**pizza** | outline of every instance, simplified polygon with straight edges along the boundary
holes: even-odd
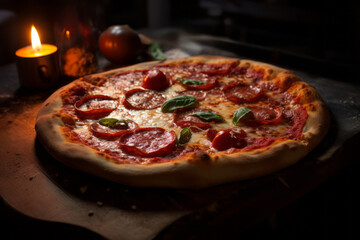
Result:
[[[71,167],[123,184],[138,187],[191,188],[202,188],[240,180],[251,179],[273,173],[294,164],[300,160],[319,144],[326,134],[329,124],[329,114],[323,101],[315,89],[290,71],[271,65],[250,60],[205,55],[179,59],[147,62],[83,77],[59,89],[45,101],[38,114],[35,127],[38,138],[54,158]]]

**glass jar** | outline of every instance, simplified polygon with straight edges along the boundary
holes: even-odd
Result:
[[[94,73],[96,72],[97,68],[96,50],[97,42],[95,31],[91,20],[83,11],[79,11],[79,6],[73,4],[65,6],[55,24],[55,33],[60,59],[60,67],[63,75],[70,77],[75,78]]]

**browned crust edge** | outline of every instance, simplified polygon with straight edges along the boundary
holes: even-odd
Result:
[[[35,127],[38,138],[47,150],[57,160],[69,166],[112,181],[131,186],[142,187],[189,188],[197,189],[234,181],[255,178],[269,174],[294,164],[309,153],[322,139],[325,135],[329,126],[329,116],[326,106],[320,97],[312,87],[305,83],[305,89],[311,92],[311,96],[304,100],[303,106],[308,110],[309,117],[303,131],[304,137],[301,141],[289,140],[275,143],[264,149],[259,149],[249,152],[241,152],[230,154],[220,152],[211,158],[205,161],[195,154],[186,156],[175,161],[148,165],[132,164],[116,164],[105,159],[86,146],[69,142],[64,138],[60,129],[64,124],[52,113],[62,106],[60,93],[76,84],[79,79],[58,90],[45,101],[38,114]],[[160,64],[187,62],[195,62],[199,61],[216,63],[230,61],[236,61],[237,59],[215,56],[198,56],[185,59],[168,60]],[[272,69],[269,79],[273,79],[281,73],[297,78],[294,74],[284,69],[264,63],[248,60],[241,60],[240,64],[249,64],[253,66],[258,66],[268,69]],[[92,76],[109,76],[124,71],[147,68],[160,63],[156,62],[143,63],[94,75]],[[289,89],[297,85],[299,81],[294,81]],[[311,105],[314,110],[309,111],[309,105]]]

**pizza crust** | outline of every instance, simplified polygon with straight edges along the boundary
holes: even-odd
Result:
[[[118,164],[106,158],[106,156],[97,154],[93,149],[80,144],[70,142],[62,135],[61,128],[65,124],[54,114],[62,105],[61,92],[74,86],[81,80],[77,80],[59,89],[45,101],[38,114],[35,127],[38,138],[50,154],[56,159],[73,168],[119,183],[137,187],[193,188],[202,188],[240,180],[255,178],[269,174],[294,164],[315,148],[326,134],[329,124],[329,115],[325,105],[315,90],[307,84],[300,81],[297,76],[286,70],[271,65],[249,60],[241,60],[240,65],[260,66],[265,69],[265,78],[271,81],[279,81],[284,88],[291,89],[291,93],[301,92],[301,100],[308,113],[308,118],[304,128],[302,140],[296,140],[276,141],[267,147],[246,152],[238,152],[230,154],[223,152],[219,152],[211,156],[201,153],[190,153],[173,161],[163,163],[141,164]],[[214,56],[198,56],[185,59],[169,60],[163,63],[177,64],[181,62],[194,62],[201,61],[207,63],[221,63],[240,60]],[[97,74],[91,76],[109,76],[121,72],[136,69],[145,69],[160,62],[143,63],[128,67]]]

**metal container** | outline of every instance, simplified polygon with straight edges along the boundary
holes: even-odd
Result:
[[[23,55],[20,48],[16,53],[16,59],[19,78],[21,86],[26,88],[37,89],[45,89],[53,87],[59,84],[60,75],[58,51],[42,56],[35,56],[31,57]]]

